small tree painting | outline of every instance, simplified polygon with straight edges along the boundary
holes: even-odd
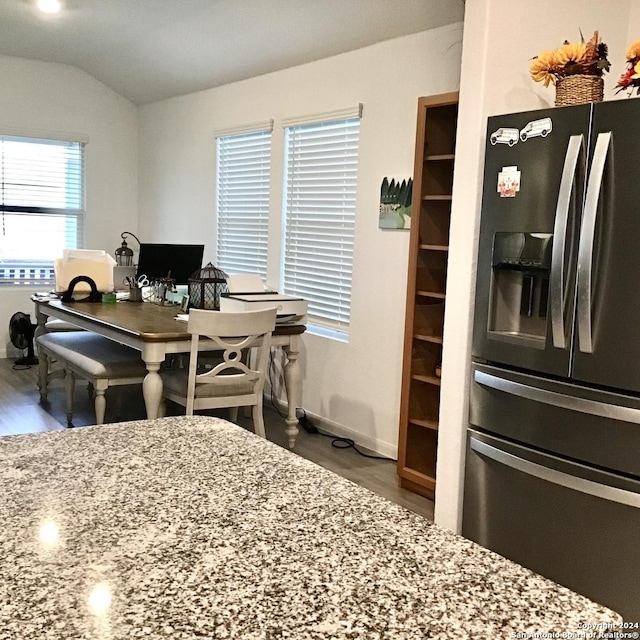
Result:
[[[384,229],[410,229],[411,219],[412,179],[398,181],[384,177],[381,184],[379,222],[379,228]]]

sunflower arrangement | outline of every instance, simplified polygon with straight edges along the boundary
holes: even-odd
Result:
[[[609,70],[610,64],[607,58],[609,48],[600,40],[598,31],[595,31],[591,39],[586,43],[581,33],[581,41],[576,43],[564,42],[562,46],[556,49],[544,51],[533,59],[530,65],[530,75],[535,82],[543,82],[546,87],[565,77],[575,75],[585,75],[601,77],[605,71]]]
[[[632,95],[635,89],[637,94],[640,94],[640,39],[630,45],[626,54],[626,70],[621,76],[616,86],[618,88],[616,93],[627,89],[629,95]]]

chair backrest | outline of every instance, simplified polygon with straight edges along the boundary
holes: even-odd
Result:
[[[237,387],[245,383],[252,383],[252,393],[262,393],[267,370],[272,333],[275,326],[277,309],[273,308],[259,311],[241,312],[227,312],[193,309],[189,313],[188,329],[192,336],[187,397],[188,403],[193,402],[196,384],[228,385],[230,381]],[[221,355],[221,361],[205,373],[198,373],[197,367],[200,338],[207,338],[213,341]],[[258,355],[251,361],[243,356],[246,350],[256,346]]]

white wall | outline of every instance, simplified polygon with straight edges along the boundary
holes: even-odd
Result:
[[[629,43],[640,38],[640,10],[632,0],[612,0],[606,4],[592,0],[539,0],[534,3],[515,3],[511,0],[466,0],[461,77],[459,123],[457,145],[445,324],[442,389],[435,517],[436,522],[455,531],[460,530],[465,431],[467,427],[468,393],[470,366],[470,341],[475,280],[477,234],[480,210],[483,161],[487,116],[550,107],[554,105],[554,90],[533,82],[528,75],[529,59],[546,49],[558,48],[566,39],[578,42],[581,30],[587,40],[597,28],[608,47],[612,70],[605,77],[605,100],[625,99],[625,94],[615,95],[615,85],[624,68],[625,54]]]
[[[119,233],[124,230],[136,231],[137,205],[137,108],[132,104],[82,71],[68,66],[10,57],[0,56],[0,132],[49,135],[78,133],[89,140],[86,149],[86,197],[85,248],[105,249],[112,253],[119,245]],[[33,306],[29,299],[33,290],[20,287],[1,287],[0,292],[0,357],[19,355],[8,340],[8,325],[11,314],[16,311],[33,312]]]
[[[281,210],[283,119],[337,110],[363,103],[355,241],[351,334],[348,344],[308,334],[304,338],[303,366],[304,376],[303,408],[330,421],[339,433],[353,436],[359,443],[391,456],[396,456],[406,284],[408,232],[378,230],[379,190],[383,176],[404,178],[413,175],[417,97],[458,90],[462,25],[458,24],[378,44],[364,49],[245,81],[140,107],[140,233],[148,241],[205,241],[208,260],[215,257],[214,191],[215,163],[214,131],[274,119],[271,216],[272,248],[278,249]],[[270,255],[269,284],[277,288],[278,253]]]

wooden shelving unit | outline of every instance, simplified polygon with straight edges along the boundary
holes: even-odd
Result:
[[[458,92],[418,99],[418,107],[408,274],[399,435],[398,472],[401,486],[432,499],[435,495],[439,408],[440,404],[440,368],[442,360],[444,314],[445,304],[450,220],[458,107]]]

